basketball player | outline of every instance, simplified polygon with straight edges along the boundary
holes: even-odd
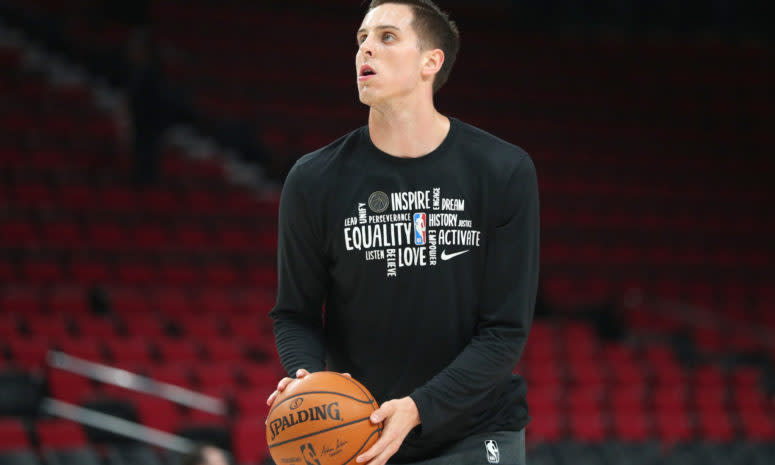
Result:
[[[512,373],[524,347],[533,316],[538,275],[539,215],[536,173],[531,159],[523,149],[434,109],[433,95],[447,80],[459,46],[458,28],[429,0],[373,0],[356,34],[355,77],[360,100],[370,107],[367,125],[300,159],[288,174],[280,202],[278,260],[279,284],[277,302],[271,313],[278,351],[287,373],[300,377],[319,370],[347,372],[367,386],[381,405],[370,420],[385,423],[382,438],[356,458],[358,464],[412,463],[434,465],[494,463],[520,465],[525,461],[524,428],[528,421],[525,379]],[[291,379],[283,378],[267,401],[270,405]]]

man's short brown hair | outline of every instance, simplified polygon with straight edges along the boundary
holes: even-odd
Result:
[[[448,14],[444,12],[431,0],[372,0],[369,6],[369,10],[388,3],[403,4],[410,6],[414,15],[412,25],[419,39],[421,51],[436,48],[442,49],[445,58],[441,68],[436,74],[433,84],[434,93],[446,83],[458,52],[460,40],[457,25],[449,19]]]

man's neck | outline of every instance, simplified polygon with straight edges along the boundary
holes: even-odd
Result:
[[[375,146],[384,152],[400,158],[416,158],[421,157],[433,151],[443,142],[450,128],[450,120],[438,112],[432,102],[414,105],[409,104],[386,106],[374,106],[370,108],[368,124],[370,137]]]

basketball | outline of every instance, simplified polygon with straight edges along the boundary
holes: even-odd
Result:
[[[378,408],[377,402],[365,387],[354,379],[335,372],[316,372],[291,382],[276,398],[267,418],[266,437],[271,456],[278,465],[288,464],[309,465],[341,465],[355,463],[356,457],[370,448],[378,439],[382,430],[382,424],[373,425],[368,417]]]

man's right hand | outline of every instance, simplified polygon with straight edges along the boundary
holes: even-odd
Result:
[[[295,379],[299,379],[309,374],[307,370],[303,369],[298,369],[296,373],[296,378],[285,377],[278,382],[277,389],[268,397],[267,401],[267,405],[271,408],[272,405],[277,396],[286,388],[289,383]]]

